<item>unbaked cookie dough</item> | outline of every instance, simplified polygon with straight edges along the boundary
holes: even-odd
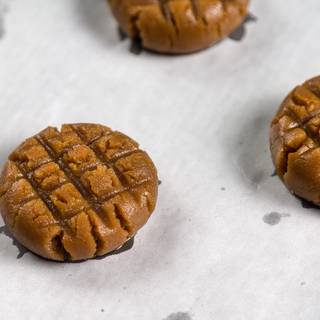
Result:
[[[111,7],[112,11],[118,22],[122,31],[128,34],[130,38],[140,40],[143,47],[161,53],[169,53],[176,54],[189,53],[201,50],[226,37],[242,24],[248,13],[248,4],[249,0],[107,0]]]
[[[297,86],[287,97],[281,105],[271,124],[270,141],[271,151],[277,174],[292,193],[300,197],[317,205],[320,205],[320,77],[315,77],[301,85]]]
[[[147,154],[139,148],[137,143],[122,133],[113,131],[107,127],[95,124],[68,124],[62,126],[61,131],[51,126],[22,143],[10,156],[5,166],[0,179],[0,206],[2,217],[13,236],[28,249],[45,258],[62,261],[78,261],[104,255],[120,247],[138,231],[147,221],[155,207],[157,197],[158,181],[156,168]]]

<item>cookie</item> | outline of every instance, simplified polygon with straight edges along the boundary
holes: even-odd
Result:
[[[23,142],[10,156],[3,170],[0,180],[0,207],[2,216],[10,232],[20,243],[33,252],[45,258],[61,261],[77,261],[104,255],[122,246],[128,239],[132,238],[147,221],[155,207],[157,197],[158,181],[156,168],[146,152],[142,151],[136,142],[125,135],[98,124],[66,124],[60,130],[50,127]]]
[[[229,35],[243,22],[248,13],[248,4],[249,0],[108,0],[113,13],[117,20],[122,30],[129,35],[129,37],[140,41],[143,47],[161,53],[167,53],[178,54],[195,52],[206,48]]]
[[[277,174],[292,193],[300,197],[317,205],[320,205],[320,77],[316,77],[295,88],[287,97],[281,105],[271,124],[270,137],[270,144],[273,161],[275,165]]]

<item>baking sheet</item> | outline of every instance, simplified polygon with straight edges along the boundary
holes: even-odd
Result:
[[[320,316],[320,210],[303,207],[300,201],[291,196],[276,177],[272,177],[273,169],[268,149],[268,125],[281,100],[297,84],[320,73],[319,15],[320,4],[319,0],[284,0],[252,1],[250,10],[258,19],[245,25],[245,36],[239,41],[228,39],[208,50],[197,54],[173,57],[146,53],[134,55],[128,51],[129,41],[119,41],[115,23],[103,0],[0,0],[0,162],[4,162],[8,154],[20,141],[47,126],[71,122],[100,122],[131,135],[149,152],[158,167],[161,184],[157,209],[147,225],[137,235],[132,249],[121,254],[77,264],[65,264],[49,262],[28,253],[17,259],[18,249],[4,233],[0,233],[0,319],[17,319],[208,320],[270,320],[318,320]]]

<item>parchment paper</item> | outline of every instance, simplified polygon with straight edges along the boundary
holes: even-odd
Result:
[[[0,0],[0,162],[4,162],[9,152],[25,138],[48,126],[71,122],[99,122],[126,133],[136,139],[149,153],[158,167],[161,183],[157,209],[149,222],[137,235],[132,249],[121,254],[77,264],[67,264],[48,262],[28,253],[17,259],[18,249],[3,231],[0,235],[0,319],[100,319],[125,320],[320,320],[320,210],[301,207],[301,202],[288,193],[277,177],[272,177],[273,169],[268,148],[268,128],[270,120],[285,95],[296,85],[320,73],[319,0],[252,0],[250,12],[258,19],[245,25],[245,34],[241,41],[227,39],[210,49],[197,54],[171,57],[147,53],[136,55],[129,52],[129,40],[120,41],[113,18],[103,0]]]

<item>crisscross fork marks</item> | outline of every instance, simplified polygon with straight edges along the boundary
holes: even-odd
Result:
[[[320,137],[315,134],[308,129],[307,124],[311,119],[319,115],[320,115],[320,109],[315,112],[311,112],[310,115],[303,120],[301,120],[297,117],[293,111],[287,108],[285,108],[284,113],[286,115],[293,119],[298,125],[301,128],[306,132],[307,136],[311,138],[319,148],[320,144]],[[306,106],[300,103],[298,103],[297,99],[294,98],[294,95],[292,95],[291,99],[294,104],[299,106],[306,107]]]
[[[103,208],[104,201],[98,197],[94,196],[86,187],[77,176],[73,174],[72,170],[69,167],[67,162],[57,154],[42,136],[40,135],[36,136],[36,138],[39,143],[45,148],[51,158],[58,164],[60,168],[65,174],[68,178],[73,184],[89,205],[92,211],[96,213],[100,218],[103,224],[108,228],[104,221],[105,217],[105,212]],[[117,194],[112,194],[108,200],[125,191],[126,191],[126,187]],[[126,227],[120,222],[122,221],[120,217],[117,217],[120,223],[121,228],[126,231]],[[87,215],[90,221],[91,221],[86,211],[84,211]],[[91,150],[96,153],[94,149]]]
[[[40,184],[33,178],[33,173],[31,172],[26,172],[22,166],[18,163],[16,162],[15,164],[23,176],[24,177],[18,180],[24,179],[29,182],[32,187],[34,191],[43,202],[49,210],[55,220],[60,226],[61,227],[63,232],[67,231],[69,235],[73,233],[70,227],[61,219],[62,215],[60,211],[53,202],[50,197],[50,194],[42,188]],[[29,201],[32,201],[32,199],[29,199]]]
[[[294,111],[287,106],[288,102],[283,102],[285,105],[282,111],[282,115],[279,119],[278,117],[277,124],[283,116],[287,116],[295,122],[296,124],[295,128],[301,128],[305,133],[307,137],[304,141],[300,147],[304,145],[305,141],[309,138],[313,141],[314,146],[308,148],[301,153],[301,155],[316,149],[320,147],[320,139],[319,135],[308,128],[309,121],[316,117],[320,115],[320,109],[314,111],[308,112],[307,116],[301,119],[296,115]],[[304,99],[304,97],[295,97],[295,90],[289,95],[288,99],[296,106],[307,108],[308,104]],[[287,168],[284,174],[288,171],[288,158],[290,154],[297,152],[297,150],[291,151],[285,145],[283,141],[284,149],[286,154],[284,167]],[[320,97],[312,91],[308,85],[303,84],[302,87],[317,97],[320,103]],[[291,129],[287,130],[284,131],[289,133]],[[316,90],[316,88],[313,89]]]
[[[117,192],[113,193],[111,193],[105,197],[103,197],[103,199],[107,198],[109,200],[119,194],[126,191],[132,194],[132,189],[136,188],[150,181],[150,179],[148,178],[141,181],[132,185],[129,184],[122,173],[114,164],[114,162],[118,161],[118,160],[137,153],[142,153],[143,151],[139,149],[134,150],[117,157],[111,161],[107,160],[103,154],[98,150],[90,143],[91,144],[87,145],[95,154],[96,156],[101,162],[103,164],[114,171],[118,179],[121,183],[123,187],[123,189]],[[85,145],[85,140],[83,136],[79,130],[76,127],[71,125],[72,130],[74,131]]]
[[[40,134],[36,136],[37,141],[43,146],[48,153],[51,159],[58,164],[60,168],[64,173],[66,176],[88,203],[93,211],[100,214],[101,219],[104,215],[104,213],[100,205],[93,195],[90,193],[82,183],[73,173],[66,162],[57,154]]]
[[[307,137],[311,138],[316,145],[316,147],[319,147],[320,145],[320,139],[313,134],[306,126],[303,122],[298,119],[292,111],[288,109],[285,109],[287,110],[283,113],[293,119],[294,121],[298,123],[298,127],[302,129],[306,132]],[[313,147],[312,149],[314,149]]]
[[[73,131],[79,138],[81,140],[82,144],[78,144],[74,146],[68,148],[64,150],[63,154],[65,154],[70,151],[76,146],[86,146],[92,150],[100,161],[105,165],[108,167],[112,167],[113,168],[112,166],[115,162],[119,160],[130,156],[136,153],[143,153],[143,151],[138,148],[133,150],[125,151],[121,152],[119,155],[115,156],[110,160],[105,159],[105,156],[99,157],[99,151],[94,147],[94,143],[101,139],[106,137],[107,138],[112,136],[117,131],[111,132],[103,133],[97,137],[92,140],[88,141],[87,142],[80,130],[73,125],[69,125],[70,127]]]
[[[94,146],[93,144],[89,144],[88,147],[94,152],[96,156],[101,162],[101,163],[105,165],[109,168],[113,169],[117,177],[121,183],[124,188],[130,188],[130,186],[127,182],[123,175],[114,165],[111,161],[107,160],[103,154],[98,150]],[[85,140],[82,134],[75,126],[71,126],[72,130],[76,133],[83,143],[85,146],[86,144]]]

